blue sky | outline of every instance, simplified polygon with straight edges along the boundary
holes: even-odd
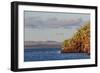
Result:
[[[24,26],[25,30],[24,28],[25,41],[55,41],[62,42],[66,39],[68,39],[72,37],[73,35],[77,30],[77,29],[87,22],[91,21],[90,20],[90,14],[70,13],[61,13],[57,12],[59,13],[53,12],[44,12],[24,11],[24,22],[25,28]]]

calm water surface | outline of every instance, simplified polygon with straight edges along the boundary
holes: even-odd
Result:
[[[61,53],[61,52],[60,48],[36,48],[28,49],[30,48],[25,48],[24,51],[24,60],[25,62],[34,61],[41,61],[54,60],[65,60],[78,59],[89,59],[90,57],[90,55],[88,55],[85,53]]]

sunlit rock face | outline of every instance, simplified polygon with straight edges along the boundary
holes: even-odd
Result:
[[[88,23],[86,24],[79,29],[72,38],[64,41],[63,43],[63,47],[62,52],[68,53],[70,52],[74,52],[78,53],[76,52],[80,53],[83,52],[81,53],[86,53],[90,54],[90,23]]]

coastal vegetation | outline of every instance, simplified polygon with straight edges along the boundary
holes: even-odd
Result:
[[[62,52],[67,53],[71,52],[72,53],[85,53],[90,54],[90,23],[89,22],[79,28],[77,32],[75,33],[73,37],[64,41],[62,45]]]

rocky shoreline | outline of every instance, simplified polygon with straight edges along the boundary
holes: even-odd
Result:
[[[90,23],[87,23],[87,24],[83,26],[79,29],[77,33],[75,33],[75,35],[70,39],[64,41],[62,47],[63,45],[62,49],[62,52],[65,53],[73,52],[71,53],[75,52],[73,53],[85,53],[90,54]]]

